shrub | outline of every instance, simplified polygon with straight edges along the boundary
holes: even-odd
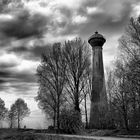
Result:
[[[48,125],[48,130],[54,130],[54,126],[50,125],[49,127]]]
[[[81,114],[77,111],[76,111],[73,109],[63,109],[60,115],[60,126],[61,130],[65,133],[71,134],[75,134],[79,132],[83,129],[83,127],[81,119]]]

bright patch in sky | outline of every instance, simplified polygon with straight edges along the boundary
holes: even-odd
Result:
[[[72,21],[75,25],[75,23],[78,24],[85,23],[87,21],[87,17],[81,16],[82,15],[78,15],[74,17],[73,16],[73,21]]]
[[[87,7],[87,13],[90,14],[94,14],[98,13],[103,12],[102,10],[97,7]]]
[[[140,3],[138,4],[133,6],[134,13],[133,13],[136,17],[140,15]]]

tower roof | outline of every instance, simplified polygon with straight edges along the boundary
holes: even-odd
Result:
[[[97,38],[101,38],[105,39],[103,35],[99,34],[97,30],[91,37],[89,37],[88,41],[90,41],[92,39]]]
[[[92,43],[96,44],[94,43],[98,44],[96,43],[101,44],[102,44],[101,47],[105,42],[106,40],[103,35],[100,34],[96,31],[91,37],[90,36],[88,40],[89,44],[94,44]]]

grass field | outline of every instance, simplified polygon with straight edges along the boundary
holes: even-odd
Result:
[[[41,130],[26,129],[19,129],[21,130],[15,129],[0,129],[0,140],[42,140],[44,139],[43,136],[39,135],[41,134],[39,133],[44,133],[42,129],[42,132],[41,131]]]
[[[6,129],[0,129],[0,140],[43,140],[45,139],[45,135],[42,134],[48,133],[52,133],[48,130],[41,130],[37,129],[39,130],[33,129],[8,129],[4,128]],[[86,131],[82,131],[84,132],[80,134],[82,135],[91,136],[114,136],[112,137],[121,136],[127,136],[131,137],[132,135],[132,137],[140,135],[140,130],[133,130],[132,132],[132,130],[128,132],[124,130],[84,130]]]

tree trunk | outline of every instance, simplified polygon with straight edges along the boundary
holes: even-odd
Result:
[[[131,126],[134,130],[136,127],[138,123],[137,120],[136,105],[136,95],[134,95],[133,102],[133,106],[132,104],[133,110],[132,122],[132,126]]]
[[[60,105],[59,100],[60,100],[58,96],[58,98],[57,111],[57,125],[58,133],[60,128],[60,124],[59,121],[60,123],[59,119],[60,107],[59,108]]]
[[[18,117],[18,129],[20,129],[20,121]]]
[[[12,128],[13,127],[12,123],[12,119],[10,123],[10,128]]]
[[[87,111],[86,98],[86,93],[84,99],[85,97],[85,118],[86,124],[85,128],[88,128],[88,120]]]
[[[12,124],[10,124],[10,128],[12,128]]]
[[[20,129],[20,116],[18,111],[18,129]]]
[[[54,111],[53,122],[53,126],[55,129],[56,125],[56,111]]]
[[[79,101],[79,97],[78,92],[79,94],[79,88],[78,84],[75,84],[76,86],[75,99],[75,110],[79,112],[80,112]]]
[[[75,100],[75,110],[79,112],[80,112],[79,101],[78,97],[76,97]]]
[[[125,124],[126,130],[129,130],[128,123],[128,121],[125,117]]]
[[[128,123],[128,118],[126,112],[124,112],[124,121],[125,127],[127,131],[129,130]]]

